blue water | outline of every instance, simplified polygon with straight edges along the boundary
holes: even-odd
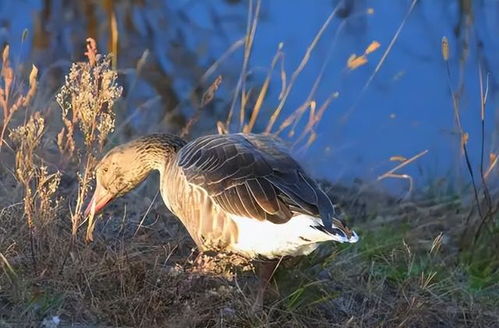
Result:
[[[499,1],[473,1],[473,13],[468,26],[463,21],[458,1],[419,1],[408,18],[386,59],[366,89],[366,85],[413,1],[374,0],[350,2],[353,6],[347,18],[335,17],[314,50],[310,59],[297,81],[277,125],[304,102],[315,80],[325,65],[323,78],[314,98],[319,106],[334,92],[339,92],[339,98],[332,102],[316,129],[317,139],[310,148],[294,147],[295,154],[315,175],[348,183],[359,177],[373,184],[377,177],[399,163],[388,160],[397,155],[408,158],[428,149],[428,153],[398,172],[411,175],[417,187],[423,187],[436,178],[447,177],[451,184],[464,185],[469,182],[459,145],[446,69],[441,53],[441,38],[447,36],[450,46],[451,85],[455,91],[463,81],[459,108],[464,128],[469,135],[468,148],[476,175],[480,158],[480,97],[478,67],[480,61],[485,76],[490,77],[485,126],[485,166],[488,166],[488,153],[499,153],[499,113],[497,109],[497,81],[499,62],[496,58],[499,48]],[[146,1],[144,6],[132,7],[131,19],[135,27],[134,39],[121,35],[120,43],[130,42],[130,47],[120,51],[140,55],[147,47],[164,70],[175,77],[174,87],[181,99],[185,99],[201,74],[192,72],[189,60],[205,69],[246,32],[248,2],[230,4],[226,1],[187,1]],[[315,35],[339,1],[273,0],[263,2],[249,66],[251,72],[246,86],[261,86],[279,43],[283,44],[288,81]],[[78,47],[74,46],[75,35],[85,38],[85,22],[77,10],[68,15],[61,0],[53,0],[50,21],[44,23],[52,33],[51,51],[33,52],[33,32],[21,46],[20,37],[24,29],[33,30],[37,18],[45,3],[41,1],[0,1],[0,41],[9,43],[22,62],[35,62],[42,72],[52,61],[78,59]],[[222,63],[209,80],[221,73],[225,79],[217,95],[229,99],[236,85],[242,61],[242,48]],[[263,131],[269,113],[277,106],[281,83],[277,68],[263,107],[267,114],[260,121],[255,130]],[[380,48],[368,56],[367,64],[354,70],[345,67],[350,54],[361,54],[374,39],[381,44]],[[402,193],[407,185],[406,180],[378,184]],[[119,29],[124,29],[126,6],[122,4],[116,8]],[[146,98],[154,96],[150,86],[142,85],[137,88],[138,97]],[[497,168],[489,178],[492,184],[497,183]],[[107,36],[103,31],[98,44],[106,45]],[[146,125],[158,118],[145,116]],[[219,110],[224,110],[231,104],[228,100]],[[295,132],[299,136],[303,123]],[[286,130],[281,136],[288,138]]]

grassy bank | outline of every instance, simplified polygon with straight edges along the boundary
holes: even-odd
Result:
[[[198,255],[190,238],[183,227],[166,209],[157,193],[157,176],[153,176],[140,188],[109,206],[101,217],[92,222],[83,217],[82,210],[93,183],[93,169],[102,152],[120,141],[107,139],[115,125],[114,106],[122,92],[108,58],[98,54],[94,44],[89,41],[86,61],[74,64],[64,85],[59,89],[56,107],[39,107],[33,98],[39,88],[36,69],[25,79],[14,72],[4,49],[2,72],[3,128],[0,170],[0,259],[0,326],[10,327],[50,325],[51,320],[61,320],[60,325],[98,326],[239,327],[495,327],[499,321],[499,205],[497,192],[478,190],[475,199],[472,192],[442,193],[431,190],[401,201],[368,184],[341,187],[326,181],[322,185],[338,203],[362,239],[355,245],[327,244],[309,257],[282,262],[276,274],[273,290],[269,292],[264,312],[251,313],[256,283],[252,265],[234,257]],[[316,103],[311,101],[282,125],[294,123],[310,108],[309,120],[303,133],[303,140],[313,141],[316,135],[313,129],[320,120],[323,110],[315,111]],[[217,79],[203,92],[202,107],[211,101],[221,81]],[[253,107],[254,119],[242,128],[251,131],[266,92],[261,90],[261,98]],[[191,127],[199,117],[195,116],[186,126]],[[228,127],[219,121],[220,133]]]

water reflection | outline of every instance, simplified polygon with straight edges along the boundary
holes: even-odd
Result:
[[[341,1],[280,1],[262,2],[246,79],[247,102],[254,105],[281,41],[284,60],[277,63],[254,131],[263,131],[282,94],[282,68],[289,82],[316,34],[336,7],[336,12],[296,80],[275,127],[308,100],[315,100],[317,110],[337,92],[314,131],[316,137],[311,147],[303,149],[306,139],[294,148],[297,156],[303,159],[316,175],[349,182],[356,176],[375,183],[376,178],[398,164],[389,159],[394,156],[410,157],[428,149],[427,154],[400,171],[413,177],[417,188],[443,177],[459,187],[468,184],[469,178],[465,170],[446,72],[440,49],[442,36],[448,36],[450,51],[450,84],[455,93],[464,128],[469,137],[467,144],[474,169],[478,170],[481,152],[481,136],[479,64],[488,80],[488,96],[485,111],[484,166],[489,166],[489,158],[498,153],[497,75],[499,63],[494,56],[499,51],[499,3],[494,1],[416,1],[411,13],[411,1],[367,0]],[[192,135],[216,131],[216,120],[225,121],[243,62],[243,46],[248,18],[248,3],[244,1],[78,1],[44,0],[40,1],[4,1],[0,3],[1,42],[10,44],[18,59],[16,64],[28,72],[33,62],[40,70],[44,85],[39,101],[41,108],[53,102],[53,93],[60,86],[72,60],[82,60],[85,37],[97,38],[101,52],[113,52],[125,91],[124,100],[117,109],[119,138],[156,131],[179,131],[198,109],[203,92],[219,74],[224,79],[214,101],[203,109]],[[361,54],[373,40],[382,46],[367,57],[367,63],[354,70],[347,69],[347,60],[353,54]],[[383,185],[403,191],[407,183],[397,180]],[[288,128],[281,134],[293,143],[301,133],[290,136]],[[308,111],[295,131],[306,130]],[[232,130],[240,128],[236,110]],[[497,183],[497,168],[490,176],[491,183]],[[21,42],[24,29],[30,32]]]

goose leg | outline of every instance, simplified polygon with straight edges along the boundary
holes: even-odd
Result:
[[[271,279],[274,272],[279,262],[277,261],[268,261],[266,262],[259,262],[257,266],[258,276],[260,281],[258,286],[256,299],[252,307],[252,312],[257,312],[263,310],[263,306],[264,296],[265,292],[270,284]]]

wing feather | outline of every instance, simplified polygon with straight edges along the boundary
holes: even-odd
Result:
[[[235,188],[237,191],[240,201],[241,200],[244,207],[248,217],[258,218],[257,219],[262,217],[263,212],[248,189],[246,184],[243,184],[236,187]]]
[[[182,168],[184,175],[188,182],[204,189],[217,205],[226,211],[237,215],[279,223],[287,222],[292,216],[298,213],[303,213],[316,216],[331,215],[335,212],[330,202],[313,180],[309,178],[297,162],[288,154],[283,145],[277,138],[271,136],[252,134],[230,134],[228,135],[212,135],[199,138],[189,143],[180,150],[177,157],[177,164]]]
[[[279,210],[279,206],[276,193],[273,185],[267,181],[263,179],[248,179],[246,183],[253,197],[261,208],[266,212],[270,214],[276,214]]]

